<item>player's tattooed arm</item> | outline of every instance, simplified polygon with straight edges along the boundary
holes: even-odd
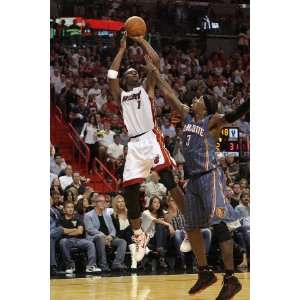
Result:
[[[150,57],[146,55],[145,58],[146,63],[146,67],[148,71],[149,76],[153,76],[155,79],[158,87],[162,93],[163,97],[167,100],[173,109],[180,113],[183,118],[185,118],[189,112],[189,107],[181,102],[175,94],[173,90],[169,84],[161,75],[159,71],[156,66],[152,63],[152,61]]]
[[[121,63],[122,60],[126,50],[126,40],[127,36],[126,31],[123,37],[122,37],[119,50],[111,65],[110,70],[114,71],[119,72],[120,67]],[[109,89],[112,96],[114,100],[120,103],[121,97],[121,90],[119,82],[119,78],[111,79],[113,78],[108,78]]]

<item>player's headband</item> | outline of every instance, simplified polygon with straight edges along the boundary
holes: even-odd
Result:
[[[133,68],[130,68],[124,72],[123,76],[125,76],[129,73],[134,71],[137,72],[137,70]]]

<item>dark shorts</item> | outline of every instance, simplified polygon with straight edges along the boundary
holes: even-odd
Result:
[[[216,169],[195,178],[190,179],[187,186],[187,191],[185,197],[185,207],[184,211],[185,223],[185,229],[187,230],[197,228],[203,228],[208,227],[212,224],[211,222],[214,217],[216,213],[216,209],[225,209],[226,204],[221,177],[219,171]]]

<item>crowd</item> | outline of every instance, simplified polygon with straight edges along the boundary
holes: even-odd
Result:
[[[78,248],[87,253],[86,272],[110,272],[111,269],[124,271],[129,266],[133,271],[140,267],[134,259],[135,247],[131,240],[131,232],[121,188],[112,195],[101,194],[89,187],[89,179],[72,170],[72,166],[66,164],[58,148],[51,145],[50,153],[51,201],[50,215],[51,219],[51,270],[54,275],[59,266],[65,268],[66,273],[73,273],[75,266],[73,250]],[[77,131],[79,136],[90,148],[89,172],[93,173],[93,160],[96,156],[117,177],[120,188],[127,150],[128,136],[117,104],[113,101],[109,92],[106,76],[116,50],[117,41],[110,49],[103,51],[101,45],[82,45],[75,48],[54,40],[51,46],[51,90],[53,102],[61,108],[65,119],[70,122]],[[227,57],[222,49],[218,49],[209,56],[202,55],[195,47],[185,51],[171,44],[162,46],[158,53],[160,57],[160,70],[183,103],[190,105],[193,99],[207,93],[215,96],[218,101],[218,110],[221,114],[232,110],[249,98],[250,81],[249,44],[238,41],[235,52]],[[159,182],[159,175],[153,171],[140,188],[140,204],[143,210],[142,219],[143,229],[150,234],[149,253],[146,257],[150,257],[157,262],[160,268],[191,267],[193,264],[184,229],[184,219],[163,184]],[[225,173],[225,191],[226,197],[238,217],[238,221],[228,224],[236,242],[235,255],[239,267],[249,266],[250,197],[249,182],[249,161],[240,162],[237,157],[225,156],[220,152],[218,156],[219,166]],[[178,164],[174,173],[175,179],[184,192],[187,180],[185,176],[184,159],[182,152],[182,121],[179,115],[173,111],[157,89],[156,91],[155,108],[156,118],[165,138],[165,145]],[[124,59],[122,69],[133,66],[144,76],[141,66],[144,62],[142,49],[135,43],[129,42],[127,54]],[[213,265],[219,265],[216,259],[218,252],[214,240],[212,230],[208,228],[202,232],[205,238],[207,253]],[[250,137],[249,114],[232,125],[239,127],[241,138]],[[126,259],[130,252],[132,260],[129,264]],[[143,260],[142,265],[148,266]]]

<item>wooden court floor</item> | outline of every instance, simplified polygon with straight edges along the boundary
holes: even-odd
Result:
[[[119,277],[94,277],[70,279],[52,279],[50,284],[51,286],[51,300],[133,300],[183,300],[187,299],[192,300],[215,300],[216,297],[221,287],[222,281],[222,274],[217,274],[219,281],[203,292],[191,296],[186,293],[198,277],[196,274],[182,274],[178,275],[155,275],[139,276],[135,275]],[[241,273],[237,275],[243,286],[242,291],[235,296],[233,300],[249,300],[250,277],[249,273]]]

